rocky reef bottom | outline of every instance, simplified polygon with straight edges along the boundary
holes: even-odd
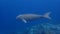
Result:
[[[60,34],[60,25],[56,25],[55,23],[55,25],[47,23],[45,24],[39,24],[31,27],[31,29],[30,27],[26,33],[27,34]]]

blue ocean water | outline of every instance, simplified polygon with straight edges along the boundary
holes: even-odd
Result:
[[[0,34],[9,34],[13,33],[13,34],[17,32],[21,32],[25,31],[27,27],[32,27],[30,26],[36,25],[40,23],[49,23],[56,24],[60,24],[60,0],[0,0]],[[51,15],[50,15],[52,19],[50,20],[43,18],[44,19],[39,19],[32,21],[31,21],[26,24],[25,23],[21,21],[17,21],[16,18],[16,16],[20,14],[31,13],[40,14],[44,14],[48,12],[51,12]]]

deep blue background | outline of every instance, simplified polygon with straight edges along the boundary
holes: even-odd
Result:
[[[52,23],[56,24],[60,23],[60,14],[59,16],[60,12],[60,0],[0,0],[0,34],[9,34],[13,32],[13,33],[16,32],[25,31],[27,27],[28,27],[39,24],[40,23]],[[34,21],[31,21],[26,24],[25,23],[21,21],[17,21],[16,18],[17,15],[26,13],[30,13],[43,14],[48,12],[52,12],[51,15],[52,19],[51,20],[45,19],[38,19]]]

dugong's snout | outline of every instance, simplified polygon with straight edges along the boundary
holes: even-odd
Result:
[[[19,19],[19,16],[17,16],[16,19]]]
[[[17,19],[21,19],[21,16],[19,15],[15,18]]]
[[[18,17],[15,18],[18,19]]]

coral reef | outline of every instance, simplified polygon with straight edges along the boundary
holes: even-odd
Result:
[[[48,24],[39,24],[35,26],[33,26],[29,29],[28,34],[60,34],[60,25],[56,25],[50,24],[46,23]]]

